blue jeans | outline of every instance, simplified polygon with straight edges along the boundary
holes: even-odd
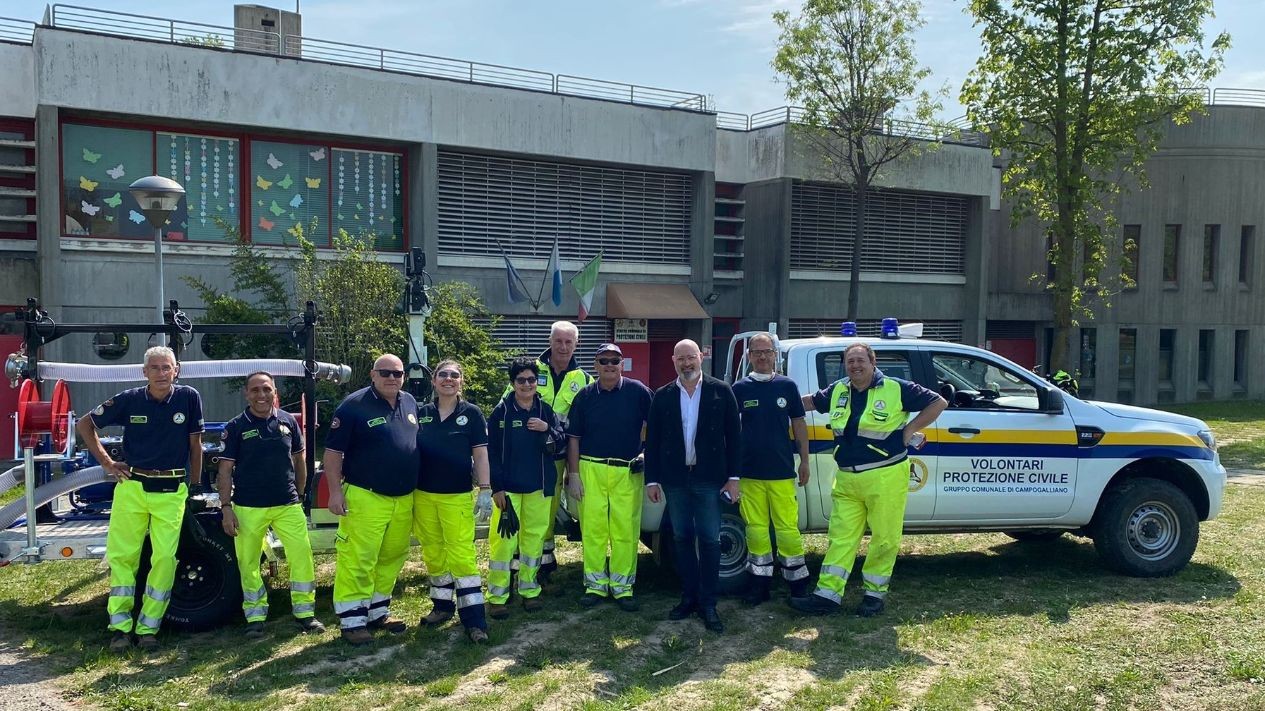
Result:
[[[720,550],[719,536],[721,515],[720,484],[690,484],[683,486],[663,486],[672,529],[677,571],[682,583],[682,601],[695,603],[701,609],[716,608]]]

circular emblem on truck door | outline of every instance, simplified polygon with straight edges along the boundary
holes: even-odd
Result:
[[[926,486],[929,476],[927,465],[919,459],[910,457],[908,461],[910,462],[909,491],[911,493],[919,491]]]

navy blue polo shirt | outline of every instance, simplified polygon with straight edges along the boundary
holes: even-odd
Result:
[[[417,440],[420,460],[416,488],[421,491],[440,494],[470,493],[473,484],[472,475],[473,470],[472,449],[488,445],[486,420],[479,409],[471,403],[461,400],[447,418],[441,418],[437,404],[432,402],[422,406],[418,412],[419,427]]]
[[[835,462],[840,466],[855,466],[881,457],[865,447],[868,442],[860,442],[857,433],[859,421],[868,404],[868,392],[887,379],[877,368],[873,380],[868,390],[858,391],[849,385],[851,402],[849,417],[842,436],[836,436]],[[893,377],[891,379],[900,385],[902,408],[906,413],[918,412],[937,400],[939,395],[916,383]],[[835,383],[812,395],[814,407],[818,413],[828,414],[832,407],[831,396]],[[892,452],[903,447],[903,432],[899,429],[892,433],[884,443],[885,451]]]
[[[549,497],[553,495],[557,479],[557,473],[552,456],[545,451],[551,438],[563,439],[563,430],[559,419],[552,409],[537,396],[532,406],[526,409],[519,407],[513,395],[508,395],[499,402],[489,419],[489,453],[491,485],[493,490],[514,493],[531,493],[542,490],[544,496]],[[546,422],[549,428],[546,432],[531,431],[526,422],[534,416]]]
[[[227,423],[221,435],[225,448],[220,458],[234,462],[232,495],[231,499],[234,504],[249,507],[269,507],[293,504],[299,502],[292,456],[304,450],[303,435],[297,422],[290,413],[274,408],[268,416],[261,418],[256,416],[248,409]]]
[[[567,435],[580,440],[578,453],[582,456],[631,460],[642,451],[642,430],[648,416],[652,395],[648,387],[638,380],[622,377],[612,390],[603,390],[597,380],[583,388],[577,395],[568,414]]]
[[[417,404],[412,394],[400,391],[394,408],[370,386],[350,394],[336,409],[326,441],[326,450],[343,453],[342,476],[347,483],[387,496],[401,496],[411,494],[416,485],[418,466],[417,435]]]
[[[194,388],[173,383],[172,389],[164,400],[156,400],[151,397],[146,386],[125,390],[98,406],[89,416],[96,427],[101,428],[118,425],[123,427],[123,452],[125,460],[130,467],[155,470],[185,469],[189,466],[190,450],[189,436],[203,432],[203,414],[200,394]]]
[[[771,380],[760,382],[748,376],[734,383],[733,388],[741,416],[742,430],[742,466],[743,478],[767,480],[795,478],[794,443],[790,433],[791,420],[806,416],[796,382],[784,375],[775,375]]]

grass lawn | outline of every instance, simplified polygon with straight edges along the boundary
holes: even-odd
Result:
[[[87,562],[0,568],[0,626],[7,641],[23,646],[76,701],[109,709],[275,709],[523,709],[556,708],[617,709],[1070,709],[1102,708],[1265,709],[1265,550],[1244,542],[1265,540],[1265,486],[1230,486],[1222,517],[1205,525],[1193,563],[1175,577],[1151,581],[1107,574],[1088,542],[1068,537],[1045,543],[1016,543],[1001,535],[936,535],[905,538],[887,614],[877,619],[797,617],[779,600],[754,609],[728,599],[720,607],[729,631],[719,636],[706,632],[697,620],[675,623],[664,619],[676,596],[649,556],[643,556],[638,584],[643,612],[629,615],[608,604],[586,611],[575,602],[580,589],[579,546],[562,546],[563,568],[546,594],[547,611],[529,616],[516,606],[510,620],[492,625],[490,645],[475,648],[454,625],[379,641],[364,650],[345,647],[332,630],[316,639],[292,636],[283,581],[273,581],[270,633],[259,641],[246,641],[239,625],[200,635],[164,634],[164,651],[152,658],[103,652],[106,584],[100,564]],[[397,596],[396,613],[413,622],[427,611],[426,578],[413,554]],[[331,559],[319,562],[318,616],[331,623]],[[825,541],[810,536],[810,567],[818,568]],[[851,589],[846,603],[854,606],[860,593]]]
[[[1226,402],[1209,402],[1168,406],[1164,409],[1202,419],[1210,425],[1217,437],[1219,454],[1225,467],[1265,470],[1265,401],[1230,401]]]

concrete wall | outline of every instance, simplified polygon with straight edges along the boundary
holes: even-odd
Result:
[[[750,183],[768,180],[786,176],[786,125],[782,124],[747,132],[727,130],[717,130],[716,135],[716,180],[721,182]]]
[[[465,83],[289,59],[40,28],[35,37],[40,104],[179,121],[195,121],[411,143],[431,143],[527,154],[710,172],[715,161],[715,119],[712,115]]]
[[[988,197],[992,186],[991,153],[989,149],[962,145],[919,142],[916,149],[880,169],[875,185],[908,190]],[[792,130],[786,134],[787,145],[785,161],[786,176],[808,180],[822,180],[839,183],[838,172],[824,161],[817,142],[801,131]]]
[[[0,117],[34,118],[36,105],[35,62],[35,54],[31,46],[12,44],[0,42]]]

